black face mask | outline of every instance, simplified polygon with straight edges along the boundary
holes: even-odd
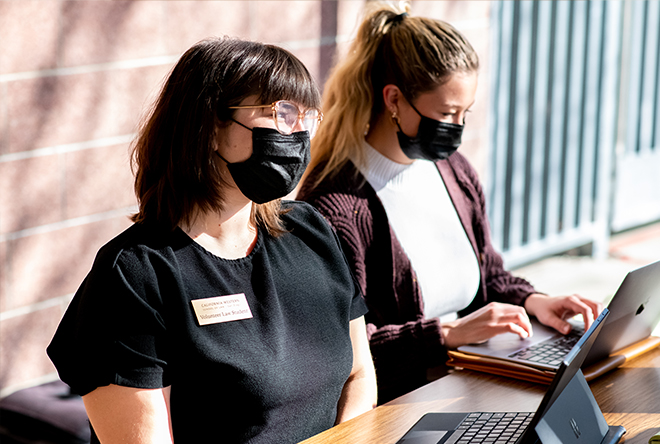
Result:
[[[310,140],[308,131],[295,132],[289,135],[280,134],[276,129],[256,127],[251,129],[241,125],[252,131],[253,152],[251,156],[244,162],[228,163],[216,150],[216,154],[226,162],[229,171],[240,191],[249,199],[258,204],[265,203],[283,197],[292,192],[300,180],[310,160]]]
[[[458,149],[461,143],[461,139],[464,125],[442,122],[424,116],[411,104],[414,110],[420,115],[421,119],[416,137],[412,138],[403,133],[397,119],[396,123],[399,129],[397,133],[400,146],[406,156],[411,159],[424,159],[433,161],[446,159]]]

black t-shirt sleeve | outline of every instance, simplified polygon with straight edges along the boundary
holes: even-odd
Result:
[[[48,353],[58,370],[61,379],[72,387],[75,392],[83,395],[101,386],[112,384],[140,388],[160,388],[168,385],[167,332],[161,311],[161,301],[158,283],[152,267],[146,266],[138,257],[127,255],[123,251],[112,263],[100,253],[91,271],[75,295],[48,349]]]

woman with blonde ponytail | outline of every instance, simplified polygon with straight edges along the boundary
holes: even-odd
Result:
[[[446,371],[447,350],[464,344],[482,342],[499,333],[512,332],[524,338],[532,334],[529,315],[566,334],[571,329],[565,318],[581,313],[588,324],[601,309],[599,304],[577,296],[550,297],[536,292],[529,283],[505,271],[501,257],[491,244],[484,197],[476,172],[458,150],[467,114],[474,101],[477,85],[478,57],[468,41],[449,23],[410,15],[409,7],[379,6],[366,16],[346,57],[335,66],[325,86],[323,105],[325,119],[312,143],[312,159],[298,197],[313,204],[334,228],[368,304],[367,331],[378,378],[379,402],[385,402],[418,387]]]

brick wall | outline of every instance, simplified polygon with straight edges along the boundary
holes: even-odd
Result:
[[[298,55],[322,84],[337,48],[341,54],[359,22],[365,1],[105,1],[24,0],[0,2],[0,398],[20,388],[55,379],[58,375],[44,352],[71,297],[89,269],[98,248],[130,224],[127,217],[135,207],[128,149],[140,118],[168,72],[183,51],[202,38],[213,35],[230,35],[282,45]],[[474,111],[464,138],[464,151],[482,172],[487,153],[487,108],[488,2],[474,1],[413,1],[413,14],[445,19],[463,30],[482,58],[481,83]]]

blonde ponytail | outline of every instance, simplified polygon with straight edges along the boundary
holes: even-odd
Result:
[[[324,119],[312,143],[312,156],[308,173],[323,162],[323,167],[315,176],[312,187],[316,186],[325,178],[337,173],[348,160],[352,158],[359,166],[364,164],[363,143],[370,124],[382,111],[381,89],[387,84],[397,84],[409,100],[442,84],[449,74],[459,71],[478,70],[478,58],[472,47],[462,35],[447,23],[427,18],[408,16],[409,7],[406,3],[401,6],[377,4],[375,10],[367,15],[360,27],[346,57],[337,64],[331,72],[324,89],[323,104]]]
[[[404,11],[392,6],[377,10],[362,23],[346,57],[333,69],[325,85],[325,93],[323,99],[324,120],[312,142],[312,158],[309,170],[322,162],[327,162],[316,181],[315,186],[325,177],[339,170],[354,152],[360,160],[362,151],[355,148],[362,145],[371,118],[372,106],[374,100],[371,75],[373,63],[383,37],[394,24],[390,20]]]

